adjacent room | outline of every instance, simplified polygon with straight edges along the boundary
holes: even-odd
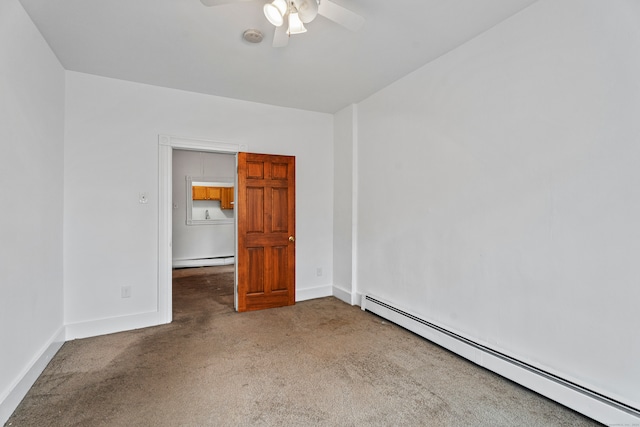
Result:
[[[640,168],[640,3],[635,0],[186,0],[182,1],[0,0],[0,193],[4,201],[0,227],[0,423],[30,412],[47,415],[37,399],[67,399],[71,409],[57,424],[122,425],[134,419],[154,424],[219,425],[218,413],[231,425],[542,425],[640,425],[640,315],[640,222]],[[76,382],[84,375],[101,395],[92,401]]]

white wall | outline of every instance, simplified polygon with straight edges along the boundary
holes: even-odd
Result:
[[[2,202],[0,228],[0,372],[0,424],[4,423],[35,378],[63,339],[63,292],[62,247],[64,103],[64,70],[17,0],[0,0],[0,143],[2,148],[0,158],[0,198]]]
[[[333,128],[331,115],[277,107],[132,83],[67,71],[67,109],[66,113],[64,261],[65,271],[65,320],[72,330],[88,325],[80,335],[93,333],[92,324],[122,324],[122,329],[133,326],[127,317],[143,313],[157,313],[158,297],[158,134],[164,134],[248,145],[248,151],[296,156],[297,168],[297,295],[309,295],[317,290],[330,294],[332,271],[332,142]],[[132,298],[121,299],[122,285],[132,286]],[[139,192],[148,192],[149,204],[138,204]],[[316,268],[323,268],[323,276],[316,276]]]
[[[542,0],[506,22],[386,88],[358,105],[359,200],[358,211],[358,286],[362,292],[375,294],[463,335],[635,407],[640,407],[640,352],[638,304],[640,300],[640,191],[640,137],[640,3],[634,0]]]
[[[235,178],[236,160],[234,155],[180,150],[174,150],[172,158],[173,209],[172,214],[172,253],[174,262],[178,261],[220,257],[233,257],[235,253],[235,224],[209,224],[187,225],[186,220],[187,197],[191,198],[191,191],[187,191],[186,177],[205,177],[221,179],[230,179],[232,184]],[[194,206],[201,204],[209,209],[213,218],[233,219],[233,210],[224,211],[220,210],[220,201],[193,201]],[[214,214],[215,209],[210,208],[216,205],[218,214]]]

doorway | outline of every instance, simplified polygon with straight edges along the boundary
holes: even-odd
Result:
[[[198,140],[182,139],[161,135],[159,143],[159,235],[158,266],[158,323],[170,323],[172,319],[172,270],[173,250],[172,219],[173,215],[172,186],[172,164],[174,150],[201,151],[201,152],[234,154],[236,162],[233,178],[238,215],[234,215],[234,258],[235,262],[234,293],[234,306],[237,311],[257,310],[295,304],[295,156],[247,153],[245,146]]]
[[[180,312],[189,311],[200,305],[235,310],[235,187],[236,159],[233,154],[174,149],[172,159],[172,297],[174,320]]]
[[[159,217],[158,221],[159,227],[158,254],[158,309],[159,323],[170,323],[173,318],[172,286],[173,254],[173,171],[172,167],[174,150],[182,150],[209,153],[216,153],[236,156],[241,150],[246,151],[247,147],[243,145],[185,138],[179,138],[166,135],[159,135]],[[237,219],[233,218],[234,241],[237,242]],[[234,289],[237,289],[237,275],[235,275],[234,284]],[[234,244],[234,259],[237,252],[237,244]],[[234,173],[233,180],[237,179]],[[237,302],[233,305],[237,307]]]

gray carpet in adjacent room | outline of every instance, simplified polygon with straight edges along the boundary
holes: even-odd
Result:
[[[599,424],[479,367],[439,347],[376,316],[331,297],[303,302],[290,307],[238,314],[233,311],[233,267],[179,270],[174,276],[174,322],[168,325],[68,342],[61,349],[5,425],[14,426],[386,426],[586,426]]]

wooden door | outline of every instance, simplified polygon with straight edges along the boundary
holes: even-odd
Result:
[[[291,156],[282,156],[246,153],[238,153],[238,191],[236,204],[238,219],[238,254],[237,258],[238,298],[238,311],[258,310],[295,304],[295,158]]]

